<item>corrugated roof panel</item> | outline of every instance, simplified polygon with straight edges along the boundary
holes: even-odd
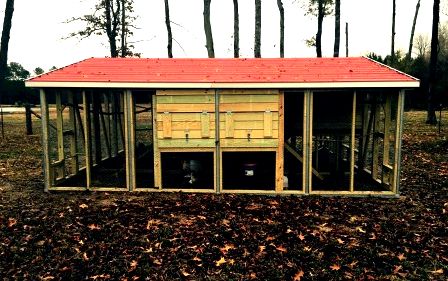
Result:
[[[210,59],[191,58],[169,59],[119,58],[90,58],[28,80],[30,82],[105,82],[128,83],[304,83],[337,82],[410,82],[419,80],[398,71],[363,57],[355,58],[290,58]]]

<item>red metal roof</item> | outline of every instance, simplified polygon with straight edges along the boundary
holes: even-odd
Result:
[[[344,82],[415,82],[419,80],[398,71],[363,57],[354,58],[247,58],[243,59],[191,58],[170,59],[166,58],[159,59],[131,58],[90,58],[28,80],[28,82],[101,82],[106,83],[110,82],[127,83],[299,83]],[[30,83],[34,86],[40,83]]]

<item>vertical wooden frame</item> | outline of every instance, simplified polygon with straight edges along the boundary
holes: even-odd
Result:
[[[110,93],[111,111],[111,117],[110,115],[111,123],[111,156],[115,158],[118,154],[118,122],[117,111],[118,111],[116,95],[115,93]]]
[[[47,95],[44,89],[40,89],[40,101],[41,109],[42,125],[41,123],[42,129],[42,133],[43,155],[43,161],[44,183],[44,191],[47,192],[50,188],[50,159],[49,154],[50,150],[49,145],[49,109],[47,99]]]
[[[384,115],[385,119],[384,124],[384,129],[383,150],[383,165],[389,165],[390,163],[390,158],[389,160],[390,154],[390,137],[391,117],[391,94],[387,92],[386,99],[384,109]]]
[[[82,92],[83,103],[84,113],[83,111],[84,131],[85,152],[86,170],[86,189],[89,190],[91,189],[92,171],[92,150],[91,129],[90,106],[90,101],[88,93],[84,89]]]
[[[152,99],[152,108],[153,130],[153,144],[154,166],[154,186],[155,188],[160,190],[162,188],[161,173],[161,157],[158,145],[158,140],[157,119],[157,96],[153,94]]]
[[[379,176],[379,158],[380,146],[378,132],[379,134],[380,118],[380,110],[381,108],[377,101],[373,109],[372,107],[372,110],[374,110],[374,117],[373,134],[373,138],[372,136],[373,141],[372,146],[373,144],[372,159],[372,179],[377,180]]]
[[[221,161],[222,157],[220,143],[220,95],[219,90],[215,89],[215,102],[214,106],[215,112],[215,137],[214,160],[214,175],[215,185],[214,189],[217,194],[221,193],[222,189],[222,165]],[[226,138],[227,136],[227,122],[226,124]],[[226,117],[226,123],[227,121],[227,115]]]
[[[355,158],[355,139],[356,119],[356,111],[357,97],[357,93],[355,90],[353,93],[352,115],[351,133],[350,144],[350,192],[354,192],[354,180],[355,172],[354,174]]]
[[[63,124],[63,112],[61,92],[57,91],[55,96],[56,108],[56,115],[57,135],[57,143],[58,157],[58,161],[64,160],[65,157],[64,152],[64,148],[63,129],[64,131]]]
[[[312,138],[313,134],[312,129],[313,131],[313,92],[309,90],[306,90],[304,96],[304,115],[303,138],[303,187],[306,194],[312,193],[312,152],[313,142]]]
[[[280,194],[283,190],[284,178],[284,118],[284,92],[280,91],[278,95],[279,100],[278,123],[278,145],[276,155],[276,178],[275,191]],[[266,127],[266,122],[270,123],[269,127],[270,127],[271,137],[272,135],[272,114],[270,111],[268,117],[266,117],[266,111],[265,113],[264,122]]]
[[[123,94],[124,96],[124,119],[125,141],[124,145],[126,162],[126,184],[129,191],[134,191],[136,183],[136,175],[135,144],[135,106],[132,92],[129,90],[125,90]]]
[[[78,135],[77,134],[76,115],[75,108],[76,108],[74,95],[73,91],[69,91],[68,93],[69,113],[69,124],[71,132],[70,139],[70,152],[71,170],[71,174],[74,175],[78,173],[79,169],[78,156],[77,143],[77,139]]]
[[[57,161],[58,165],[52,167],[54,170],[54,175],[56,176],[56,180],[65,177],[65,162],[64,139],[63,111],[62,100],[62,95],[61,91],[57,91],[55,96],[56,110],[56,116],[57,138],[57,148],[58,154]]]
[[[400,90],[398,94],[398,100],[396,118],[396,125],[395,123],[396,128],[395,133],[394,164],[393,169],[392,192],[397,195],[399,194],[399,190],[401,167],[401,152],[402,138],[403,124],[404,106],[405,90]]]

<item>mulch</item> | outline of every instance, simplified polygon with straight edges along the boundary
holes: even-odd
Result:
[[[408,112],[403,141],[402,195],[396,199],[369,197],[364,198],[194,194],[176,193],[148,193],[66,192],[44,193],[39,158],[39,140],[36,136],[26,137],[19,124],[10,124],[8,136],[0,142],[0,277],[5,280],[279,280],[448,280],[448,141],[446,135],[439,135],[434,128],[419,125],[421,114]]]

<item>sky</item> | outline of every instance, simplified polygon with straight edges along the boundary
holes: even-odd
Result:
[[[53,0],[25,1],[16,1],[10,38],[8,60],[20,63],[31,72],[38,66],[47,71],[53,66],[62,67],[90,57],[105,57],[110,55],[106,36],[97,36],[82,40],[75,38],[64,39],[71,32],[82,29],[83,25],[79,23],[65,23],[67,19],[90,13],[96,0]],[[373,52],[383,56],[390,53],[391,40],[392,0],[341,0],[341,56],[345,56],[345,22],[349,27],[349,56],[361,56]],[[170,0],[170,8],[173,36],[173,57],[207,57],[202,12],[204,0]],[[167,57],[167,39],[164,15],[164,0],[133,0],[137,18],[135,24],[137,28],[129,41],[134,42],[135,47],[134,52],[142,53],[142,57],[155,58]],[[315,35],[317,28],[317,18],[306,15],[302,4],[304,0],[283,0],[285,9],[285,57],[315,57],[315,49],[306,46],[305,41]],[[233,57],[233,0],[212,0],[211,9],[211,17],[216,57]],[[262,57],[279,57],[279,16],[276,0],[262,0]],[[396,20],[396,50],[407,51],[417,0],[396,0],[397,9]],[[240,28],[240,57],[253,57],[254,27],[254,0],[239,0]],[[432,1],[422,0],[415,34],[426,34],[430,40],[432,20]],[[329,16],[324,19],[323,34],[323,57],[333,56],[334,32],[334,16]],[[2,0],[0,6],[0,15],[2,19],[6,0]],[[447,21],[447,17],[441,14],[441,22]]]

